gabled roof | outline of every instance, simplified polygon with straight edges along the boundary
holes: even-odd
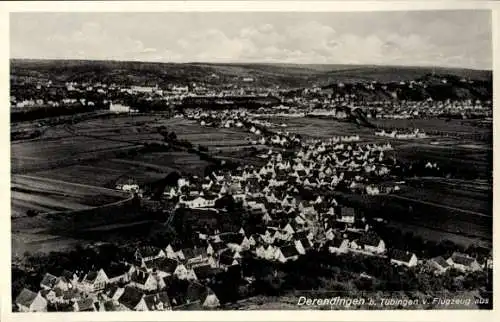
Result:
[[[341,210],[341,216],[355,216],[355,209],[351,207],[342,207]]]
[[[219,235],[220,239],[227,244],[231,243],[234,244],[240,245],[243,241],[245,237],[243,234],[237,233],[226,233],[228,234],[223,234]]]
[[[444,268],[446,268],[450,266],[442,256],[437,256],[439,257],[432,258],[431,260],[436,263],[440,266]]]
[[[300,232],[295,232],[293,236],[294,236],[295,239],[301,239],[299,240],[306,239],[307,239],[308,233],[305,231],[298,231]]]
[[[153,246],[142,246],[137,249],[137,253],[141,258],[157,256],[161,249],[157,247]]]
[[[229,266],[233,264],[234,260],[233,256],[232,256],[228,254],[222,254],[219,259],[219,263],[223,265]]]
[[[119,288],[119,287],[113,284],[107,284],[105,288],[103,294],[110,298],[111,298],[115,295]]]
[[[144,263],[147,268],[150,269],[161,271],[167,273],[173,273],[177,267],[178,263],[176,260],[168,258],[158,258],[153,260],[147,261]]]
[[[186,260],[187,260],[201,256],[203,257],[207,256],[206,249],[206,248],[198,247],[200,248],[186,248],[182,249],[182,253],[184,256]]]
[[[131,281],[136,283],[139,284],[144,285],[149,277],[150,274],[146,272],[139,270],[134,272],[133,272],[131,276]]]
[[[68,300],[74,299],[79,297],[79,294],[77,289],[75,288],[71,288],[66,291],[63,292],[63,299]]]
[[[139,303],[142,299],[144,295],[141,291],[133,287],[127,286],[124,291],[123,293],[118,300],[118,302],[126,307],[131,310],[134,310],[135,308]]]
[[[16,304],[22,305],[26,307],[29,307],[33,302],[37,296],[37,293],[34,292],[28,289],[24,288],[21,292],[17,297],[15,301]]]
[[[82,299],[78,301],[77,300],[78,310],[81,312],[90,311],[94,311],[95,309],[94,302],[92,299],[88,298],[84,299]]]
[[[295,247],[296,246],[288,245],[280,248],[280,249],[282,253],[285,258],[289,258],[293,256],[300,255]]]
[[[214,276],[220,272],[220,270],[213,268],[209,265],[201,265],[193,268],[194,272],[198,279],[204,279],[209,278]]]
[[[43,278],[40,284],[49,288],[53,288],[55,286],[57,279],[57,277],[49,273],[46,273]]]
[[[64,270],[61,275],[61,277],[63,277],[67,279],[69,281],[73,280],[74,275],[75,275],[74,273],[67,270]]]
[[[339,248],[344,241],[346,239],[340,238],[334,238],[333,240],[329,241],[328,246],[332,247]]]
[[[109,278],[114,278],[125,274],[129,272],[130,268],[130,266],[126,264],[122,263],[113,263],[108,267],[106,269],[106,274],[108,277]]]
[[[169,308],[171,307],[170,300],[168,296],[167,292],[159,292],[159,293],[148,295],[147,294],[144,298],[145,302],[149,310],[153,311],[159,309],[159,305],[162,304],[163,308],[164,309]]]
[[[407,263],[409,262],[414,254],[413,253],[397,249],[393,249],[390,253],[390,258],[395,260]]]
[[[211,246],[215,253],[216,252],[220,251],[222,250],[226,248],[227,248],[226,245],[222,242],[213,242],[209,244],[211,245]]]
[[[368,233],[363,235],[359,238],[357,243],[362,245],[375,246],[375,247],[378,246],[381,240],[379,236],[374,233]]]
[[[307,238],[303,238],[301,239],[300,240],[300,241],[304,249],[307,250],[312,248],[312,246],[310,242]]]
[[[463,254],[456,252],[452,254],[451,259],[452,259],[454,263],[466,266],[470,266],[475,260],[475,259],[464,254]]]
[[[98,275],[98,271],[89,271],[83,278],[83,282],[86,282],[92,284],[96,279]]]

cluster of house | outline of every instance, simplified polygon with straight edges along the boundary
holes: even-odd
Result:
[[[228,256],[223,252],[229,249],[223,245],[215,250],[209,243],[209,247],[201,248],[189,248],[174,250],[170,245],[163,249],[150,246],[145,246],[137,248],[132,260],[112,263],[108,267],[84,272],[78,271],[74,272],[64,271],[57,276],[47,272],[40,283],[40,288],[37,292],[24,288],[15,300],[15,305],[20,312],[36,312],[47,311],[49,304],[56,311],[157,311],[183,309],[206,309],[217,308],[220,304],[216,294],[204,283],[209,279],[226,270],[237,262],[227,260]]]
[[[286,127],[286,123],[277,124],[264,120],[257,119],[256,114],[240,109],[213,111],[199,109],[186,110],[186,118],[192,120],[196,120],[201,126],[206,127],[235,128],[243,128],[254,129],[249,132],[259,135],[261,131],[257,128],[264,127],[268,128],[273,127]]]
[[[400,139],[413,139],[417,138],[418,139],[427,138],[427,137],[426,133],[418,129],[413,129],[415,130],[394,130],[390,132],[386,132],[385,130],[377,131],[375,133],[376,136],[380,136],[385,137]]]

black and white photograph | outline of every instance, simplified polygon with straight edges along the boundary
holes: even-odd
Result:
[[[493,310],[493,11],[488,9],[287,12],[218,11],[82,12],[10,12],[8,26],[10,160],[10,303],[12,312],[148,312],[155,311],[428,310]]]

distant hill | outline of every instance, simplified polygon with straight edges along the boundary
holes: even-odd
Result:
[[[312,85],[325,86],[334,83],[341,82],[350,83],[376,81],[382,83],[387,83],[421,79],[433,74],[491,82],[492,76],[492,71],[446,68],[379,66],[329,65],[313,64],[309,65],[281,64],[252,64],[168,63],[73,60],[27,60],[11,59],[11,77],[23,77],[27,76],[60,81],[96,81],[134,85],[154,85],[165,86],[172,83],[202,82],[215,85],[232,84],[251,84],[255,86],[277,86],[289,88],[307,87]]]

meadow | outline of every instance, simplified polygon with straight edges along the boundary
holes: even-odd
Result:
[[[62,211],[88,209],[122,200],[127,198],[130,194],[97,187],[57,180],[33,176],[17,175],[13,175],[11,179],[12,201],[12,217],[21,217],[27,215],[28,210],[34,210],[43,213],[48,213]]]

